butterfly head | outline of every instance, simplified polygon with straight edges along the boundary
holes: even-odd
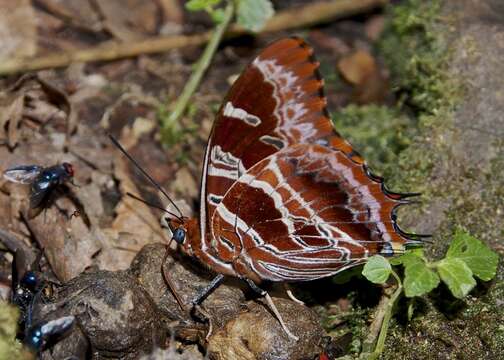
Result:
[[[196,219],[192,219],[185,217],[174,217],[164,216],[161,222],[163,227],[167,229],[169,235],[173,241],[180,245],[183,252],[192,257],[193,253],[191,243],[198,235],[198,224]]]
[[[172,240],[176,242],[179,245],[184,245],[187,239],[187,226],[185,217],[178,218],[169,216],[163,216],[161,223],[163,227],[167,229],[168,233]]]

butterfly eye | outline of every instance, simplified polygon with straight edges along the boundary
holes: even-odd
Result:
[[[184,242],[185,238],[185,230],[182,228],[178,228],[173,231],[173,238],[178,244],[182,244]]]

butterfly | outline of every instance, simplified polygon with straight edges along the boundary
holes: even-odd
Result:
[[[67,162],[49,167],[44,167],[37,165],[22,165],[9,168],[3,174],[4,178],[12,182],[31,185],[30,202],[30,209],[32,210],[44,207],[45,204],[49,199],[54,190],[60,185],[68,181],[72,181],[74,174],[74,169],[71,164]]]
[[[396,223],[396,209],[409,202],[407,197],[418,194],[400,194],[388,190],[382,178],[373,174],[364,160],[334,128],[327,110],[322,79],[318,71],[319,63],[314,60],[312,48],[299,38],[287,38],[276,41],[264,49],[245,69],[230,89],[216,117],[206,149],[201,181],[199,218],[188,219],[178,210],[180,215],[171,214],[166,218],[172,237],[186,254],[194,257],[218,274],[192,303],[199,304],[227,275],[241,278],[265,298],[289,337],[296,338],[287,328],[268,294],[259,287],[262,281],[287,282],[315,280],[333,275],[345,269],[361,264],[374,254],[391,256],[402,253],[408,245],[422,245],[422,236],[403,232]]]

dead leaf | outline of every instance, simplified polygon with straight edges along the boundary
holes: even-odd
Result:
[[[367,21],[366,22],[364,31],[365,31],[367,37],[373,41],[376,41],[381,35],[384,29],[385,25],[385,17],[382,15],[375,15],[377,16],[373,16]]]
[[[37,35],[37,31],[34,11],[30,0],[0,0],[0,60],[9,58],[22,57],[29,57],[35,55],[37,48],[36,41]]]
[[[137,40],[146,36],[154,34],[157,29],[157,22],[158,10],[154,2],[139,0],[95,0],[96,3],[104,19],[103,26],[115,37],[124,42]]]
[[[45,93],[49,101],[57,106],[66,114],[66,134],[69,135],[73,133],[77,125],[76,122],[76,118],[74,113],[72,110],[72,105],[69,98],[63,90],[54,85],[48,80],[45,79],[40,76],[37,76],[37,79]]]
[[[356,86],[352,94],[353,101],[359,104],[380,103],[384,101],[387,97],[389,93],[389,83],[387,78],[380,72],[376,71],[369,75],[364,82],[360,85]]]
[[[343,40],[336,36],[331,36],[319,30],[314,30],[309,33],[310,42],[312,42],[317,48],[326,49],[332,52],[333,54],[342,56],[348,54],[351,50],[350,46],[346,44]]]
[[[171,22],[182,25],[184,18],[183,20],[184,15],[183,11],[178,0],[159,0],[160,5],[162,9],[163,13],[164,21]]]
[[[155,121],[148,119],[144,117],[139,117],[135,119],[135,120],[132,127],[133,135],[134,137],[139,138],[143,135],[149,133],[154,129],[156,125]]]
[[[44,249],[44,253],[50,264],[52,269],[59,280],[63,281],[67,281],[78,275],[87,268],[93,264],[93,256],[98,252],[101,247],[101,243],[104,241],[99,232],[94,228],[89,229],[85,224],[82,216],[76,217],[65,216],[62,212],[63,211],[67,214],[72,214],[75,209],[75,204],[65,197],[61,197],[56,202],[56,206],[52,206],[44,211],[33,219],[25,219],[40,247]]]
[[[354,86],[354,90],[352,96],[353,101],[360,104],[377,103],[382,102],[386,97],[388,93],[388,82],[386,78],[381,72],[373,56],[365,50],[358,50],[353,53],[342,58],[338,63],[338,69],[344,79]]]
[[[19,137],[18,134],[18,130],[22,117],[24,105],[25,96],[22,94],[16,96],[12,102],[4,107],[0,107],[0,131],[7,131],[2,137],[6,138],[9,148],[12,149],[17,145]]]
[[[18,131],[21,126],[21,121],[27,119],[32,121],[29,125],[35,129],[47,125],[50,121],[52,126],[56,129],[60,127],[68,132],[72,132],[75,125],[75,121],[70,101],[63,91],[38,75],[28,75],[20,78],[15,85],[10,88],[8,96],[13,97],[15,96],[15,100],[4,108],[0,117],[0,131],[7,130],[8,145],[12,148],[18,143]]]
[[[142,239],[138,238],[136,234],[125,232],[117,232],[115,229],[109,228],[104,230],[108,240],[108,246],[101,251],[97,258],[98,265],[100,269],[114,271],[127,269],[130,265],[137,252],[140,251],[144,244]]]
[[[67,23],[69,23],[76,27],[93,32],[98,32],[102,30],[102,27],[99,14],[94,9],[90,1],[74,0],[38,0],[37,2],[46,12],[51,14]]]
[[[199,192],[199,188],[198,184],[196,180],[187,167],[181,167],[176,172],[175,179],[170,186],[173,192],[177,193],[182,194],[184,198],[197,198]]]
[[[130,178],[129,168],[130,162],[121,154],[116,151],[115,156],[114,176],[119,182],[119,187],[121,194],[124,194],[121,200],[115,210],[117,216],[114,220],[111,228],[118,233],[128,233],[133,234],[137,240],[140,247],[148,243],[155,242],[168,242],[168,239],[161,228],[157,217],[153,215],[150,208],[146,205],[125,195],[127,193],[139,194],[140,193],[136,186]],[[136,140],[132,135],[122,137],[122,143],[127,150]]]
[[[361,85],[365,80],[368,77],[373,73],[376,72],[376,64],[374,58],[367,52],[363,50],[357,50],[357,51],[349,55],[342,58],[338,63],[338,67],[339,71],[346,81],[354,85]]]

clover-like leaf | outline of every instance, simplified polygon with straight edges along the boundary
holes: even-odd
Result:
[[[419,260],[411,260],[405,264],[405,276],[403,284],[404,285],[405,295],[408,297],[420,296],[430,292],[430,291],[438,286],[440,280],[438,275],[426,265],[424,261],[418,257],[415,257]]]
[[[498,255],[494,252],[486,245],[463,230],[459,229],[455,232],[454,239],[450,246],[446,255],[446,258],[456,258],[464,261],[471,270],[473,274],[482,280],[487,281],[491,280],[495,276],[498,262]]]
[[[437,263],[437,270],[443,282],[445,282],[452,293],[455,297],[460,299],[466,296],[473,288],[476,284],[476,282],[472,275],[472,272],[468,265],[462,260],[457,258],[446,258]]]
[[[379,255],[375,255],[368,259],[363,269],[362,274],[371,282],[378,284],[384,284],[387,280],[391,274],[392,270],[390,263],[383,257]]]
[[[255,32],[260,31],[268,19],[272,17],[274,13],[274,9],[270,0],[237,0],[237,23],[242,26],[248,30]]]

